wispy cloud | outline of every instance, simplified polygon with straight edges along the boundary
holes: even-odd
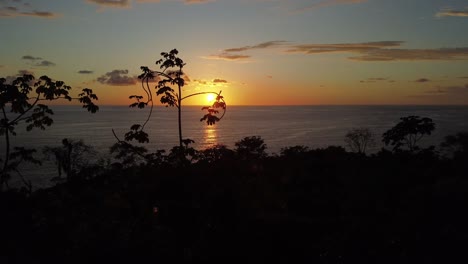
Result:
[[[94,71],[88,70],[81,70],[77,72],[80,74],[90,74],[94,73]]]
[[[210,2],[213,2],[217,0],[185,0],[183,1],[187,4],[202,4]]]
[[[131,7],[133,1],[131,0],[86,0],[87,2],[99,5],[99,6],[108,7],[126,8]],[[184,3],[188,5],[195,4],[203,4],[211,2],[215,2],[217,0],[165,0],[168,1],[179,1]],[[162,1],[160,0],[135,0],[136,3],[159,3]]]
[[[34,66],[44,67],[55,66],[56,64],[48,60],[44,60],[43,58],[39,57],[37,57],[29,55],[23,55],[21,59],[23,60],[30,61],[30,63]]]
[[[279,41],[275,40],[277,41],[270,41],[261,43],[256,45],[239,47],[237,48],[232,48],[226,49],[222,52],[226,53],[235,52],[241,52],[256,49],[262,49],[276,47],[280,46],[288,42],[284,41]]]
[[[389,47],[396,47],[401,45],[404,41],[381,41],[377,42],[353,43],[326,44],[308,44],[292,45],[285,51],[288,53],[318,54],[319,53],[343,52],[354,53],[362,53]]]
[[[48,11],[42,11],[32,8],[30,3],[24,3],[20,0],[5,0],[0,2],[0,18],[11,18],[23,16],[43,18],[56,18],[61,16],[61,14],[56,13]]]
[[[313,10],[330,6],[332,6],[344,4],[358,4],[368,2],[368,0],[323,0],[294,10],[294,13],[298,13]]]
[[[251,56],[250,55],[236,54],[221,53],[221,54],[207,56],[202,58],[209,59],[221,60],[232,61],[236,61],[245,60],[251,58]]]
[[[468,60],[468,47],[431,49],[413,49],[393,48],[400,46],[405,42],[399,41],[382,41],[380,42],[373,42],[349,44],[306,44],[293,46],[293,47],[285,51],[288,53],[316,54],[321,53],[346,53],[357,54],[357,56],[348,57],[349,59],[357,61],[412,61],[435,60]]]
[[[228,83],[228,81],[223,79],[215,79],[211,82],[216,83]]]
[[[128,70],[114,70],[112,71],[107,73],[101,76],[96,79],[99,83],[115,86],[124,86],[133,85],[137,83],[137,77],[135,76],[128,76]]]
[[[364,80],[361,80],[360,83],[374,83],[379,82],[388,81],[390,82],[391,80],[389,78],[385,77],[370,77],[372,78],[368,78]]]
[[[245,61],[251,57],[250,55],[242,54],[237,54],[235,53],[242,52],[246,52],[251,50],[266,49],[279,47],[284,45],[289,42],[285,41],[279,40],[273,40],[275,41],[270,41],[261,43],[254,45],[245,46],[225,49],[219,54],[213,55],[211,55],[203,58],[210,59],[214,59],[230,61]]]
[[[381,49],[369,50],[362,53],[362,55],[354,57],[350,57],[349,59],[360,61],[421,61],[438,60],[442,61],[455,60],[468,60],[468,47],[462,47],[460,48],[452,48],[430,49]]]
[[[43,59],[39,57],[35,57],[30,55],[25,55],[21,57],[23,58],[21,59],[26,60],[30,60],[32,61],[41,60]]]
[[[430,82],[430,80],[426,78],[421,78],[416,80],[413,82],[422,83]]]
[[[44,67],[55,66],[56,64],[50,61],[44,60],[41,61],[35,64],[35,66],[42,66]]]
[[[130,0],[85,0],[88,2],[103,6],[114,7],[129,7],[130,5]]]
[[[468,9],[462,10],[442,9],[444,10],[442,10],[436,14],[436,17],[468,17]]]
[[[292,44],[286,41],[270,41],[255,45],[224,49],[220,54],[208,56],[203,58],[210,59],[219,59],[231,61],[244,61],[252,57],[249,55],[236,53],[239,52],[246,52],[258,49],[269,49],[278,48],[282,49],[285,54],[301,54],[310,55],[332,53],[346,53],[351,55],[347,58],[356,61],[370,62],[375,61],[425,61],[436,60],[440,61],[459,60],[468,60],[468,47],[445,48],[435,49],[407,49],[400,47],[406,42],[400,41],[381,41],[373,42],[351,43],[319,44]]]

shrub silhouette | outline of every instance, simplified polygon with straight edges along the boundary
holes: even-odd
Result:
[[[51,117],[54,113],[44,102],[62,99],[70,101],[77,100],[91,113],[95,113],[99,110],[98,106],[94,104],[94,100],[99,100],[90,88],[86,88],[75,98],[71,97],[69,93],[71,87],[67,85],[62,81],[55,81],[46,76],[41,76],[35,83],[33,75],[26,74],[13,80],[11,84],[6,83],[6,78],[0,78],[0,107],[2,116],[0,120],[0,136],[5,136],[5,152],[3,165],[0,169],[0,191],[6,185],[12,171],[19,173],[18,167],[19,163],[23,161],[37,163],[37,161],[33,160],[31,155],[36,150],[18,149],[11,153],[10,136],[16,136],[15,128],[20,124],[26,123],[26,130],[30,131],[35,128],[45,129],[53,124],[53,120]]]

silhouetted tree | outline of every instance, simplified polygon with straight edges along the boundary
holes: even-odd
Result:
[[[281,156],[287,157],[294,158],[300,157],[309,152],[309,148],[306,146],[296,145],[298,146],[286,147],[281,149],[280,152]]]
[[[424,135],[430,135],[435,128],[435,125],[432,119],[424,117],[423,119],[418,116],[409,116],[400,118],[400,122],[392,128],[383,134],[383,142],[387,145],[392,145],[394,150],[400,150],[400,147],[406,146],[410,152],[412,152],[418,149],[417,143],[422,139]]]
[[[0,136],[5,136],[5,152],[3,165],[0,169],[0,191],[9,180],[11,171],[18,171],[18,163],[12,161],[12,154],[22,155],[20,154],[29,155],[21,158],[21,161],[32,161],[28,157],[35,151],[23,149],[19,151],[11,153],[10,139],[10,135],[16,136],[15,128],[22,123],[26,123],[26,130],[30,131],[34,128],[39,128],[43,130],[48,126],[51,126],[53,122],[52,116],[53,112],[47,105],[40,102],[62,99],[70,101],[77,100],[91,113],[97,112],[99,108],[93,101],[98,99],[91,89],[84,88],[77,98],[73,98],[69,94],[71,87],[67,85],[62,81],[55,81],[46,76],[40,77],[37,82],[33,82],[34,78],[32,75],[26,74],[21,77],[17,77],[11,84],[6,83],[6,78],[0,78],[0,108],[2,116],[0,120]]]
[[[215,146],[208,148],[204,150],[200,151],[199,156],[200,154],[200,160],[205,161],[209,163],[215,162],[220,160],[232,158],[234,155],[234,151],[229,149],[224,145],[215,145]]]
[[[208,125],[212,125],[221,120],[226,111],[226,104],[221,93],[211,92],[203,92],[191,94],[187,96],[182,96],[182,89],[185,85],[185,82],[183,69],[186,64],[182,59],[178,57],[178,51],[174,49],[169,52],[161,52],[162,59],[156,61],[156,65],[160,65],[160,71],[154,71],[145,66],[140,67],[143,73],[137,77],[141,78],[142,89],[146,92],[147,100],[143,101],[144,97],[140,95],[131,95],[129,98],[137,100],[129,106],[132,107],[144,108],[150,104],[150,110],[147,118],[143,125],[136,124],[131,127],[131,131],[125,134],[125,140],[130,141],[134,139],[141,143],[148,142],[148,134],[143,130],[149,121],[153,110],[153,95],[149,85],[150,81],[156,81],[156,96],[161,95],[160,102],[165,105],[178,108],[178,123],[179,147],[183,148],[182,125],[181,115],[182,107],[182,101],[190,97],[205,94],[216,94],[215,102],[210,106],[201,108],[207,112],[199,121],[206,121]],[[218,109],[222,109],[223,113],[218,117],[219,112]]]
[[[57,166],[58,174],[58,178],[54,178],[53,180],[62,180],[62,171],[67,175],[66,179],[69,180],[77,174],[86,167],[88,167],[92,164],[90,162],[97,159],[97,153],[92,146],[86,144],[81,140],[77,141],[65,138],[62,141],[62,146],[55,147],[51,147],[47,146],[43,148],[43,153],[54,159]]]
[[[347,132],[345,136],[345,141],[349,147],[353,152],[356,152],[361,154],[365,154],[367,147],[370,147],[375,145],[375,137],[371,130],[368,128],[354,128]]]
[[[267,155],[266,151],[267,147],[267,145],[265,144],[263,139],[259,136],[253,136],[251,137],[246,137],[243,139],[235,143],[236,148],[235,150],[238,155],[243,159],[261,159],[266,157]]]
[[[451,153],[455,157],[467,156],[468,154],[468,132],[460,132],[454,135],[450,135],[446,136],[444,142],[441,143],[441,148]]]

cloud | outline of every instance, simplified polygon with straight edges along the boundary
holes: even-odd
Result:
[[[236,52],[241,52],[254,49],[263,49],[275,47],[282,45],[288,42],[284,41],[267,41],[269,42],[264,42],[256,45],[250,46],[244,46],[242,47],[225,49],[223,52],[225,53]]]
[[[47,67],[51,66],[55,66],[56,64],[50,61],[46,60],[42,60],[42,61],[35,64],[35,66]]]
[[[380,41],[378,42],[350,43],[328,44],[307,44],[291,45],[289,49],[285,52],[290,53],[316,54],[323,53],[338,52],[359,53],[363,53],[384,48],[391,47],[395,47],[399,46],[405,42],[401,41]]]
[[[81,70],[77,72],[80,74],[90,74],[94,73],[94,71],[88,70]]]
[[[458,77],[461,79],[468,79],[468,76],[460,76],[462,77]]]
[[[43,59],[39,57],[35,57],[30,55],[26,55],[21,58],[24,60],[30,60],[32,61],[41,60]]]
[[[468,47],[431,49],[412,49],[392,48],[397,47],[405,42],[399,41],[381,41],[379,42],[333,44],[305,44],[293,46],[285,52],[289,53],[315,54],[324,53],[353,53],[359,56],[354,56],[348,58],[357,61],[415,61],[438,60],[468,60]]]
[[[460,48],[452,48],[430,49],[381,49],[369,50],[363,53],[363,55],[355,57],[350,57],[349,59],[360,61],[417,61],[440,60],[468,60],[468,47],[462,47]]]
[[[454,10],[446,9],[441,11],[436,14],[436,17],[468,17],[468,10]]]
[[[35,66],[44,67],[55,66],[56,64],[50,61],[44,59],[40,57],[36,57],[29,55],[23,55],[21,59],[29,61]]]
[[[227,80],[219,79],[215,79],[211,82],[216,83],[228,83],[228,81]]]
[[[130,0],[85,0],[88,2],[93,3],[99,5],[113,7],[129,7],[130,5]]]
[[[325,7],[338,5],[345,4],[358,4],[368,2],[368,0],[323,0],[318,2],[295,10],[294,12],[297,13],[313,10]]]
[[[223,60],[230,61],[234,61],[245,60],[251,58],[251,56],[249,55],[231,54],[225,53],[221,53],[223,54],[213,55],[212,55],[202,58],[209,59]]]
[[[443,48],[435,49],[405,49],[401,47],[404,41],[379,41],[373,42],[351,43],[317,44],[313,43],[305,44],[292,44],[287,41],[269,41],[255,45],[224,49],[220,54],[208,56],[203,58],[210,59],[218,59],[232,61],[237,61],[249,59],[251,55],[239,54],[236,52],[245,52],[258,49],[265,49],[282,48],[284,53],[295,54],[302,54],[309,55],[331,53],[344,53],[355,54],[347,58],[351,60],[371,62],[376,61],[425,61],[436,60],[440,61],[459,60],[468,60],[468,47]]]
[[[87,2],[101,6],[106,7],[128,8],[131,7],[133,1],[131,0],[86,0]],[[179,1],[183,2],[188,5],[195,4],[203,4],[216,1],[217,0],[181,0]],[[135,2],[140,4],[153,3],[159,3],[162,1],[160,0],[135,0]]]
[[[416,80],[413,82],[423,83],[431,81],[430,80],[426,78],[421,78]]]
[[[210,2],[214,2],[216,0],[184,0],[184,3],[189,4],[202,4]]]
[[[392,81],[388,79],[390,78],[380,77],[371,77],[373,78],[368,78],[364,80],[359,81],[362,83],[373,83],[383,81]]]
[[[112,71],[107,73],[97,78],[97,81],[103,84],[106,84],[114,86],[124,86],[133,85],[137,83],[137,79],[134,75],[133,77],[128,76],[128,70],[114,70]]]
[[[31,9],[31,5],[29,3],[25,3],[21,4],[21,1],[11,0],[9,1],[0,1],[0,18],[10,18],[23,16],[43,18],[56,18],[62,15],[57,13],[46,11],[39,11],[35,9]]]
[[[271,41],[260,43],[255,45],[238,47],[225,49],[220,54],[208,56],[203,58],[210,59],[214,59],[232,61],[237,61],[244,60],[244,61],[252,57],[250,55],[240,54],[236,54],[234,53],[241,52],[245,52],[251,50],[262,49],[266,49],[278,47],[286,44],[287,42],[288,41],[274,40],[276,41]]]

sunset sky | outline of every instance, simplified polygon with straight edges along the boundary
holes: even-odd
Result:
[[[155,63],[161,52],[177,48],[180,56],[187,63],[185,71],[190,81],[184,88],[184,96],[194,92],[222,90],[228,104],[233,105],[382,104],[468,104],[468,0],[180,0],[0,0],[0,18],[1,46],[0,77],[13,77],[22,72],[32,72],[36,78],[45,75],[63,81],[75,88],[91,87],[100,97],[99,104],[129,104],[128,95],[143,93],[136,78],[142,65],[157,69]],[[194,98],[188,104],[205,104],[205,98]]]

